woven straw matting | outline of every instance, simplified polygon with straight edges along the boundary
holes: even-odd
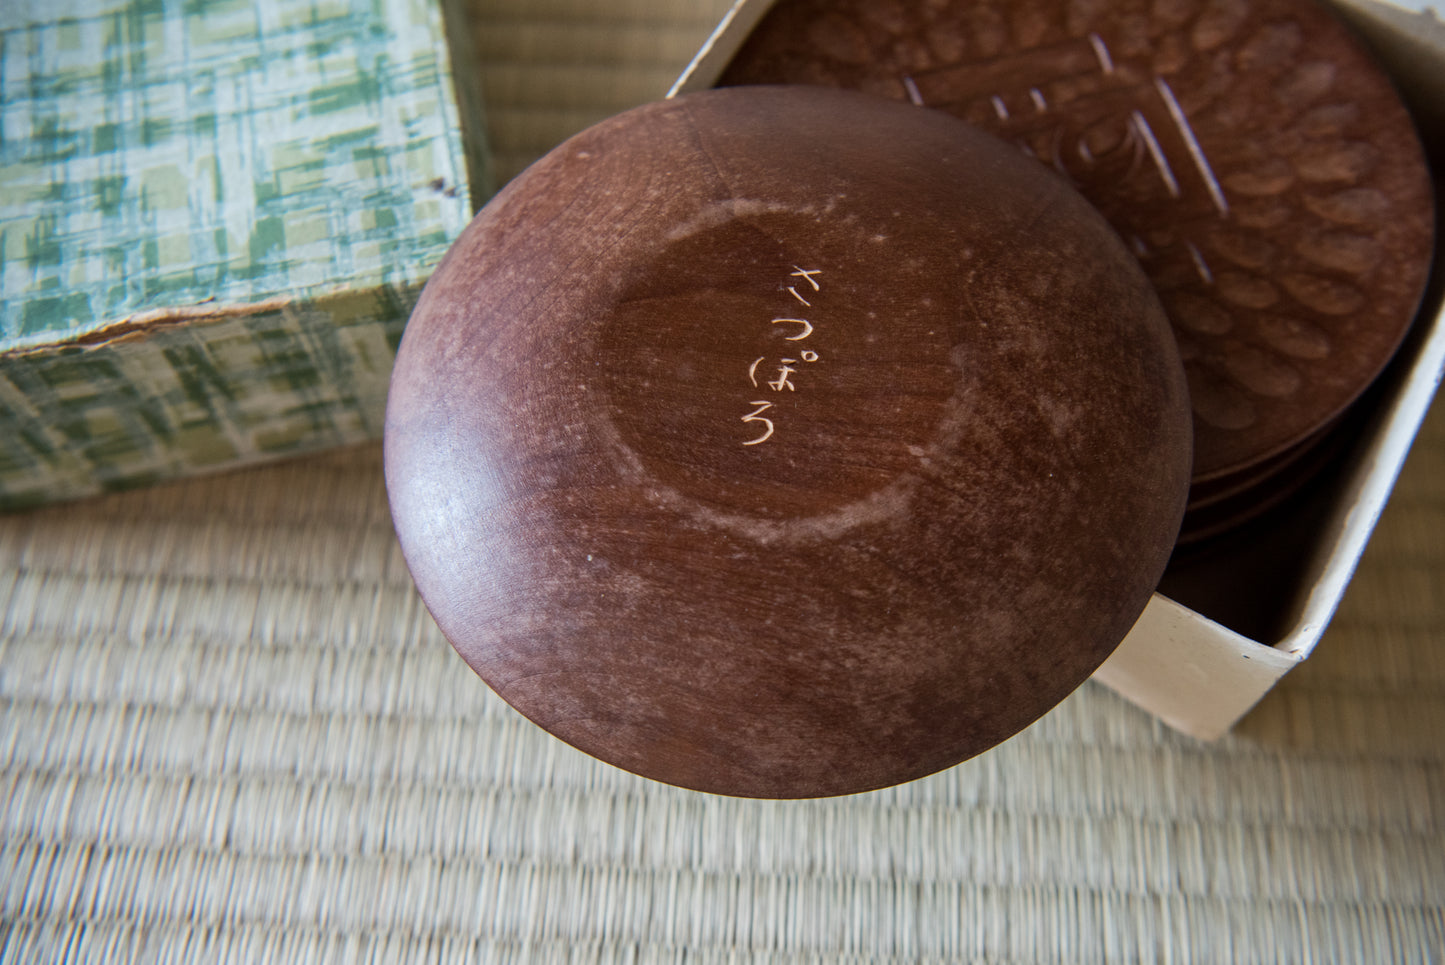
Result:
[[[3,961],[141,961],[734,962],[1442,961],[1445,944],[1445,407],[1432,416],[1337,620],[1313,658],[1284,681],[1228,740],[1209,746],[1178,735],[1093,683],[1012,742],[955,769],[887,792],[798,804],[721,799],[659,786],[587,759],[518,718],[470,674],[419,606],[390,531],[376,446],[0,520],[0,905]]]
[[[1442,962],[1445,947],[1445,409],[1434,413],[1337,620],[1313,658],[1283,682],[1228,740],[1209,746],[1178,735],[1097,685],[1087,685],[1037,725],[997,750],[942,774],[885,792],[801,804],[712,798],[653,784],[587,759],[522,721],[475,679],[440,636],[416,598],[390,531],[376,446],[0,520],[0,961],[756,963],[951,962]],[[625,58],[647,1],[607,6],[623,23],[592,53]],[[675,46],[689,50],[707,30],[695,14]],[[531,115],[494,109],[504,128]],[[574,17],[553,24],[582,44]]]
[[[418,603],[390,532],[376,446],[0,520],[0,909],[7,932],[0,960],[164,961],[745,962],[1440,961],[1445,933],[1445,408],[1432,417],[1337,621],[1313,658],[1283,682],[1229,740],[1209,746],[1181,737],[1092,683],[1011,743],[950,771],[891,791],[803,804],[706,797],[637,779],[571,751],[510,712],[457,659]]]
[[[730,6],[730,0],[456,0],[469,6],[487,113],[486,124],[498,182],[503,183],[564,138],[611,115],[663,96]]]

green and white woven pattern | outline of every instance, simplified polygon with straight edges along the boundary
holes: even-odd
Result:
[[[380,436],[392,359],[417,290],[382,288],[328,296],[186,325],[167,325],[136,340],[95,348],[69,347],[5,361],[0,371],[0,505],[12,508],[109,488],[126,488],[186,474]]]
[[[187,468],[363,438],[352,430],[379,428],[381,391],[326,380],[357,368],[387,371],[390,361],[375,354],[395,342],[417,290],[469,216],[462,142],[439,8],[427,0],[113,0],[71,5],[32,1],[0,12],[0,331],[0,437],[0,504],[140,482]],[[164,334],[107,343],[106,336],[135,326]],[[34,351],[79,339],[101,342],[81,350]],[[195,333],[174,333],[164,324],[183,318]]]

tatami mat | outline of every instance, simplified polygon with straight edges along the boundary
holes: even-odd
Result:
[[[542,153],[579,130],[616,113],[663,96],[731,4],[727,0],[471,0],[471,19],[486,103],[488,132],[499,185],[509,179]]]
[[[1005,746],[942,774],[885,792],[804,803],[725,800],[657,785],[589,760],[512,714],[454,655],[418,602],[391,534],[376,446],[0,519],[0,961],[717,963],[1445,962],[1445,407],[1436,407],[1335,624],[1315,653],[1224,741],[1209,746],[1179,735],[1092,683]],[[495,4],[490,94],[506,171],[588,119],[660,93],[717,13],[679,2]],[[556,69],[544,83],[516,65],[551,61]]]
[[[801,961],[1437,961],[1445,947],[1445,525],[1445,418],[1435,415],[1334,628],[1316,653],[1225,742],[1207,746],[1179,736],[1092,684],[1003,748],[935,777],[882,793],[808,803],[739,802],[658,786],[586,759],[520,720],[466,671],[419,606],[390,535],[376,447],[0,520],[0,763],[0,905],[8,932],[4,961],[118,961],[121,951],[166,961],[385,960],[625,962]]]
[[[1011,743],[952,770],[887,792],[798,804],[715,798],[652,784],[583,757],[518,718],[468,672],[419,606],[390,532],[376,446],[0,519],[0,895],[5,961],[324,961],[795,962],[1440,961],[1445,948],[1445,409],[1435,412],[1333,628],[1310,661],[1292,675],[1226,741],[1210,746],[1179,736],[1092,683]]]

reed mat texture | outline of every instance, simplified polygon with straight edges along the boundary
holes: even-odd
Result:
[[[375,962],[681,965],[841,963],[1445,962],[1445,405],[1436,407],[1336,622],[1310,661],[1289,676],[1229,738],[1209,746],[1177,734],[1093,683],[999,749],[944,773],[885,792],[804,803],[727,800],[656,785],[585,758],[520,719],[476,679],[441,637],[416,597],[391,533],[376,446],[0,519],[0,962]],[[488,105],[505,176],[582,124],[663,92],[722,7],[674,0],[494,0],[476,5],[489,50]]]
[[[0,961],[741,963],[1050,962],[1441,962],[1445,947],[1445,410],[1436,407],[1337,620],[1312,659],[1284,680],[1230,738],[1211,746],[1180,736],[1092,682],[1005,746],[939,775],[885,792],[803,803],[728,800],[656,785],[583,757],[518,717],[473,676],[438,633],[415,595],[390,530],[377,446],[0,519]]]
[[[502,184],[569,135],[619,112],[662,97],[732,4],[730,0],[493,0],[457,0],[466,6],[477,56],[482,65],[480,80],[484,99],[489,142],[498,184]]]

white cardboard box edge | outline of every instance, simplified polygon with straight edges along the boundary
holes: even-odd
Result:
[[[1373,433],[1349,471],[1343,489],[1309,566],[1309,590],[1295,609],[1291,628],[1275,646],[1255,641],[1156,592],[1129,634],[1093,678],[1176,729],[1205,740],[1218,739],[1246,714],[1283,676],[1309,656],[1338,608],[1445,371],[1445,310],[1416,321],[1427,330],[1407,373],[1381,402]],[[1411,58],[1429,57],[1441,78],[1445,78],[1445,28],[1433,14],[1378,0],[1333,0],[1334,5],[1373,42],[1391,68],[1391,53],[1406,47]],[[710,88],[774,0],[737,0],[674,84],[668,96]],[[1435,270],[1440,272],[1445,255],[1437,245]]]

